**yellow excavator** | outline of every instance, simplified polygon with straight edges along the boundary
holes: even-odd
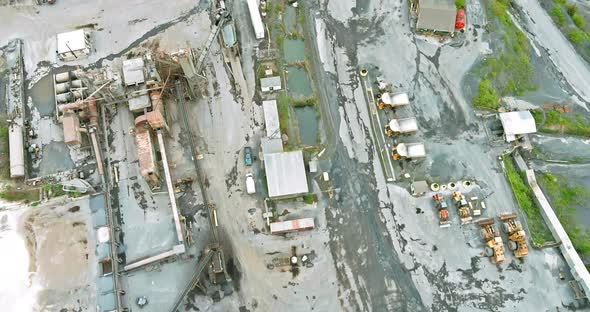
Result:
[[[526,233],[523,228],[522,224],[517,220],[516,221],[517,215],[516,213],[505,213],[498,216],[503,223],[503,227],[504,231],[508,236],[508,248],[513,251],[514,256],[518,258],[522,258],[528,255],[528,247],[526,241]]]
[[[494,226],[494,219],[490,218],[483,219],[479,219],[476,223],[482,227],[481,234],[484,240],[486,246],[485,251],[486,256],[490,257],[492,263],[497,264],[501,263],[505,260],[505,256],[503,248],[503,244],[502,239],[498,230]]]

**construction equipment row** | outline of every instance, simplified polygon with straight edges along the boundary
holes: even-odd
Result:
[[[453,203],[457,209],[459,217],[460,217],[461,225],[471,223],[473,216],[477,216],[481,215],[481,208],[485,208],[485,203],[477,197],[471,197],[469,201],[467,201],[464,195],[460,192],[452,192],[452,199]],[[439,223],[440,227],[449,227],[451,223],[448,219],[448,205],[441,193],[436,193],[433,197],[437,211],[439,215]]]
[[[521,223],[516,219],[517,217],[516,213],[503,213],[499,217],[503,224],[502,228],[507,235],[508,239],[507,243],[509,250],[511,250],[516,258],[523,258],[528,255],[528,247],[526,241],[526,234]],[[497,264],[503,262],[505,258],[502,241],[500,234],[494,225],[494,219],[490,218],[477,220],[476,222],[481,228],[481,234],[486,246],[486,255],[491,258],[492,263]]]

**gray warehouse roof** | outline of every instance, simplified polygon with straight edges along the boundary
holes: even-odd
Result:
[[[304,164],[302,151],[293,151],[289,152],[273,153],[264,155],[264,161],[269,197],[283,197],[301,194],[309,192]]]
[[[279,122],[279,117],[277,108],[277,104],[276,100],[271,100],[267,101],[262,101],[263,106],[265,122],[266,130],[266,137],[279,138],[281,137]]]
[[[416,27],[418,29],[433,30],[435,31],[450,32],[454,31],[456,16],[456,8],[454,0],[419,0],[419,4],[418,19]]]

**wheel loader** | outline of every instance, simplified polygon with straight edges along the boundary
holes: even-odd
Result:
[[[526,234],[520,221],[516,220],[518,214],[514,213],[505,213],[498,216],[503,223],[503,228],[504,232],[508,234],[508,248],[513,251],[514,256],[518,258],[522,258],[528,255],[528,247],[526,241]]]
[[[438,212],[439,216],[439,225],[441,228],[445,228],[450,227],[451,224],[448,218],[449,215],[447,202],[445,200],[443,195],[439,193],[436,194],[432,196],[435,202],[435,206]]]
[[[485,243],[485,252],[486,256],[490,257],[492,263],[497,264],[501,263],[505,260],[505,256],[503,248],[503,244],[502,239],[499,232],[494,226],[494,219],[490,218],[485,219],[480,219],[475,223],[482,227],[481,232],[480,232]]]
[[[469,204],[465,198],[466,197],[460,193],[462,192],[458,192],[456,191],[452,193],[454,203],[458,210],[462,225],[466,224],[471,223],[472,219],[471,213],[470,211]]]

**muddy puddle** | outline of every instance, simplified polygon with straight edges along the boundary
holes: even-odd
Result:
[[[311,83],[304,68],[294,66],[290,66],[287,70],[288,70],[287,81],[287,85],[289,92],[292,96],[299,97],[308,97],[312,95],[312,90]]]
[[[30,88],[27,92],[27,96],[31,97],[33,105],[39,112],[42,117],[47,116],[52,116],[55,112],[55,105],[53,85],[52,76],[49,74],[42,78]]]
[[[317,141],[318,133],[318,121],[317,117],[316,112],[313,106],[305,106],[303,107],[298,107],[294,109],[297,117],[301,140],[304,145],[308,146],[312,146],[316,145]]]

